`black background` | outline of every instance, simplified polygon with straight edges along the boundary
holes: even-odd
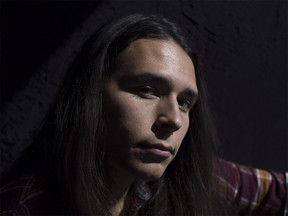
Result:
[[[288,12],[287,1],[165,1],[122,1],[108,2],[107,7],[111,8],[111,16],[137,12],[152,13],[159,13],[177,22],[187,28],[197,28],[196,34],[204,47],[205,62],[203,72],[207,82],[211,108],[221,144],[220,149],[225,159],[231,160],[239,163],[267,169],[282,170],[288,170],[287,131],[287,80],[287,40]],[[98,9],[101,2],[95,1],[1,1],[1,104],[3,108],[8,105],[17,91],[23,89],[32,76],[55,51],[87,17],[94,10]],[[111,18],[106,13],[102,20]]]

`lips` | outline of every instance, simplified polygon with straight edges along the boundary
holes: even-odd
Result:
[[[173,155],[174,150],[173,149],[171,146],[167,146],[163,144],[152,144],[144,143],[146,144],[141,144],[140,147],[142,149],[144,149],[153,154],[156,155],[163,157],[170,157],[168,156]]]

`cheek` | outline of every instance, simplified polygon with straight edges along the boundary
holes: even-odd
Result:
[[[178,132],[178,139],[180,144],[178,145],[180,146],[183,140],[186,135],[189,128],[189,119],[187,120],[185,120],[181,128]]]
[[[114,118],[121,122],[122,124],[126,124],[126,122],[130,124],[133,122],[141,121],[145,120],[144,116],[148,114],[147,109],[146,107],[142,105],[139,99],[135,99],[135,96],[130,95],[125,97],[119,98],[112,104],[112,107],[114,111],[113,114]]]
[[[120,94],[112,98],[108,104],[106,104],[107,109],[106,110],[105,124],[108,128],[108,132],[117,135],[117,137],[124,137],[127,139],[133,139],[133,137],[137,137],[140,133],[144,133],[144,131],[148,131],[151,127],[153,122],[153,112],[152,108],[139,99],[132,95],[128,94]]]
[[[185,136],[189,128],[190,125],[189,116],[183,125],[183,130],[184,136]]]

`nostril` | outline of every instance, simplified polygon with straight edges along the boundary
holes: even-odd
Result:
[[[152,128],[151,128],[155,135],[159,140],[165,140],[167,139],[173,134],[174,130],[168,125],[164,123],[165,124],[158,124],[156,121],[155,124],[153,124]]]
[[[162,123],[161,126],[161,128],[171,129],[172,127],[170,124],[166,123]]]

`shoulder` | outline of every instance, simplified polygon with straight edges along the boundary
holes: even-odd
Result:
[[[239,213],[245,215],[286,215],[288,211],[288,173],[284,172],[278,172],[259,169],[252,167],[240,165],[217,158],[215,161],[215,172],[218,182],[220,193],[229,200],[233,202],[238,209]]]
[[[49,199],[47,185],[43,179],[37,176],[33,175],[22,175],[22,176],[12,181],[0,188],[0,197],[1,201],[0,212],[1,215],[16,215],[14,216],[21,215],[28,216],[30,215],[49,214],[48,210],[50,209],[49,207],[51,204],[51,199]]]

